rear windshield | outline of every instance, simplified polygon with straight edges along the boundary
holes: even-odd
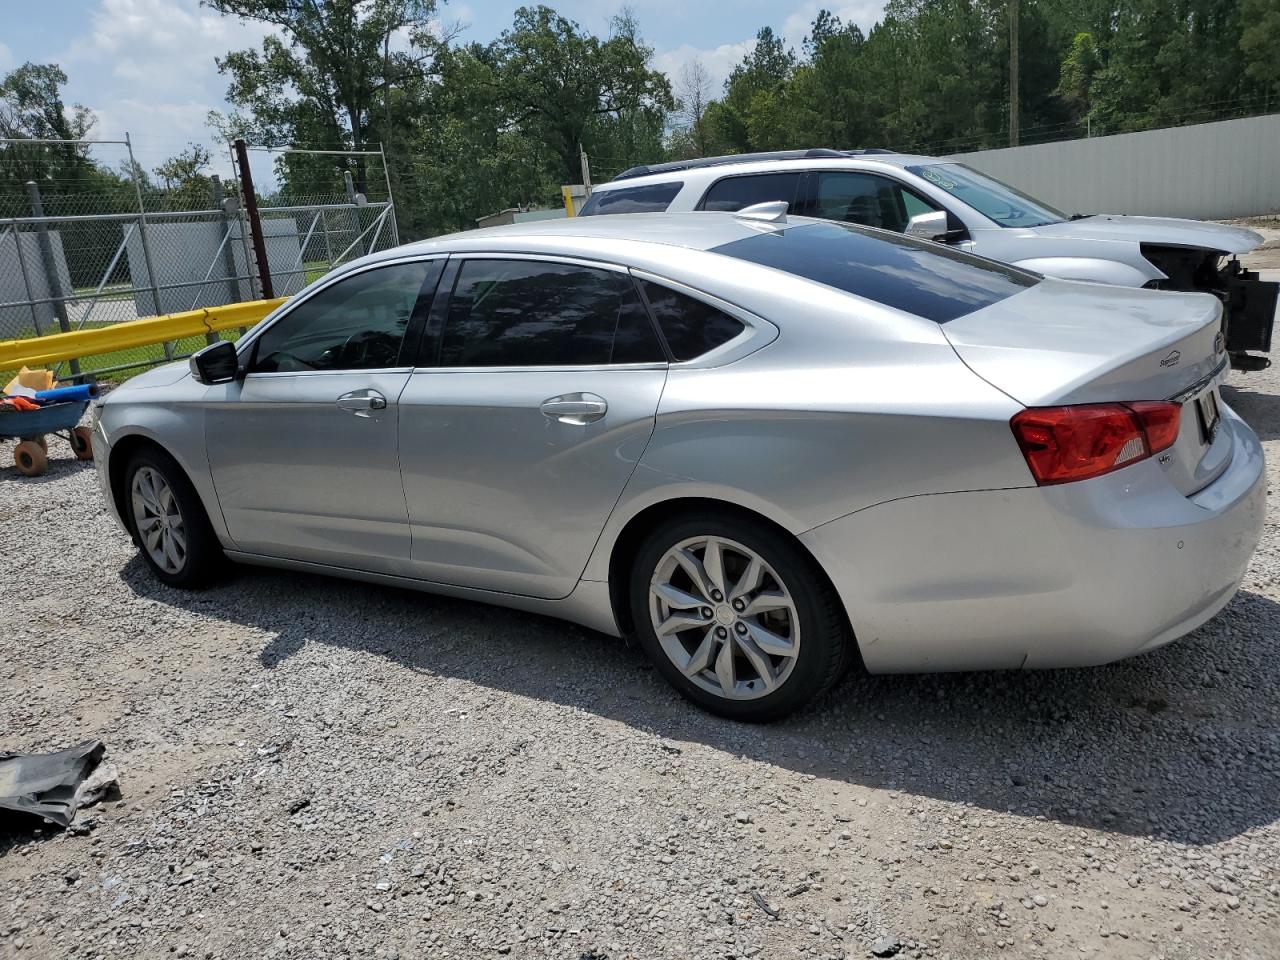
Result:
[[[824,222],[793,226],[777,232],[763,233],[714,248],[717,253],[775,268],[942,324],[1005,299],[1038,282],[1038,275],[948,248],[944,245],[842,223]]]
[[[578,216],[656,212],[664,212],[683,186],[683,181],[674,181],[598,191],[593,193],[578,212]]]

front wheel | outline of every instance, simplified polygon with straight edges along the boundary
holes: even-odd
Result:
[[[148,448],[138,452],[129,463],[125,476],[125,511],[131,531],[145,561],[158,578],[170,586],[188,588],[202,586],[214,578],[221,569],[223,554],[196,491],[176,461],[159,449]]]
[[[839,602],[821,570],[793,539],[757,520],[727,516],[677,519],[660,526],[641,545],[631,574],[630,607],[639,641],[659,671],[688,699],[715,713],[736,719],[764,722],[785,716],[824,694],[838,679],[849,660],[852,642]]]

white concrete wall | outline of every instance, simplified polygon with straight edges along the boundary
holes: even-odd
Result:
[[[1266,116],[957,155],[955,159],[1006,182],[1069,213],[1135,214],[1218,219],[1280,212],[1280,113]]]

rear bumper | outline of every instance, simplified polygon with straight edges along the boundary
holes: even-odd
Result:
[[[877,506],[815,528],[801,537],[831,577],[847,608],[866,665],[873,673],[1095,665],[1147,651],[1188,633],[1217,613],[1236,593],[1258,540],[1266,512],[1262,446],[1249,427],[1224,405],[1222,429],[1232,431],[1233,462],[1213,483],[1190,498],[1178,493],[1155,458],[1091,481],[1056,486],[913,497]]]

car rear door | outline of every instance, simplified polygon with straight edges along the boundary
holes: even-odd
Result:
[[[257,336],[243,360],[248,372],[235,382],[211,388],[206,413],[206,449],[218,501],[234,545],[243,552],[388,573],[402,573],[410,557],[410,538],[397,451],[398,406],[444,261],[420,259],[370,267],[341,277],[309,295]]]
[[[576,585],[598,536],[649,441],[667,372],[667,354],[629,273],[621,268],[568,259],[511,255],[455,256],[437,294],[422,353],[400,401],[399,448],[412,540],[412,575],[437,582],[546,598],[566,597]]]

